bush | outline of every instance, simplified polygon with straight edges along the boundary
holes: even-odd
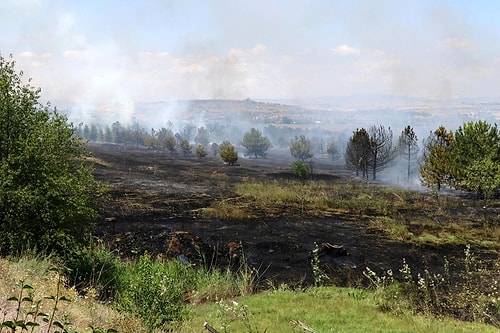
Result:
[[[116,287],[122,264],[121,259],[114,253],[99,243],[96,247],[92,246],[74,251],[67,259],[65,263],[67,274],[69,284],[75,286],[79,292],[85,294],[88,292],[95,293],[98,299],[102,301],[108,301],[113,299],[115,293]]]
[[[187,266],[176,260],[165,262],[155,262],[147,253],[141,257],[137,263],[132,263],[125,265],[119,277],[116,293],[115,302],[118,308],[136,314],[150,329],[163,327],[172,321],[179,320],[183,317],[185,308],[184,301],[184,297],[187,287],[192,279],[192,271]]]
[[[22,82],[22,72],[18,74],[14,68],[15,62],[6,60],[0,56],[0,177],[2,181],[0,185],[0,251],[4,253],[17,254],[28,248],[46,252],[55,252],[63,256],[68,250],[87,245],[94,226],[94,220],[98,215],[97,210],[104,188],[94,179],[92,167],[85,162],[89,155],[81,139],[75,135],[76,129],[73,125],[67,122],[67,118],[39,102],[40,90]]]
[[[478,260],[472,252],[469,245],[465,250],[464,268],[458,275],[451,274],[449,262],[445,259],[443,273],[433,273],[426,269],[423,273],[414,274],[408,264],[403,259],[403,264],[400,270],[401,280],[397,281],[390,270],[379,276],[368,268],[364,273],[376,289],[379,305],[383,310],[392,311],[398,313],[409,311],[439,316],[450,316],[460,320],[480,322],[491,324],[500,328],[500,294],[499,281],[500,264],[496,263],[488,269]]]
[[[301,160],[297,160],[292,163],[291,166],[292,171],[295,176],[303,180],[309,179],[311,175],[311,169],[309,165],[305,162]]]

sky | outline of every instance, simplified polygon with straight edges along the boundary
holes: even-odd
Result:
[[[500,99],[500,1],[488,0],[271,0],[0,0],[0,52],[3,57],[13,55],[18,70],[22,70],[35,86],[41,87],[43,98],[52,101],[68,101],[80,103],[119,102],[125,105],[133,103],[182,99],[299,99],[361,95],[394,95],[443,99],[468,98]]]

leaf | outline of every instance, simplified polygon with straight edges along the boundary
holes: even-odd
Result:
[[[55,300],[55,296],[46,296],[43,298],[51,300]]]
[[[21,287],[24,289],[34,290],[35,289],[31,286],[27,284],[25,284]]]
[[[8,297],[7,301],[13,301],[18,302],[19,300],[17,297],[13,296],[9,298]]]
[[[30,297],[23,297],[21,301],[24,302],[28,302],[32,303],[33,301],[34,300]]]
[[[71,299],[68,298],[64,296],[61,296],[59,299],[59,301],[64,301],[71,302]]]
[[[59,321],[55,321],[54,320],[53,325],[61,329],[64,329],[64,325],[60,322]]]
[[[106,331],[108,333],[117,333],[119,332],[115,329],[111,328]]]
[[[31,327],[36,327],[41,325],[38,323],[29,321],[28,323],[27,321],[25,325]]]
[[[13,329],[17,328],[16,327],[16,325],[14,321],[8,320],[10,321],[6,321],[1,324],[2,327],[7,327]]]

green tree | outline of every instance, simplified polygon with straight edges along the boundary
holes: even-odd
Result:
[[[93,178],[93,168],[87,162],[88,153],[81,138],[75,134],[77,129],[48,104],[43,106],[39,101],[41,90],[22,82],[22,72],[15,71],[15,61],[0,57],[0,180],[0,250],[5,253],[16,253],[28,247],[48,252],[52,251],[62,254],[86,245],[90,238],[98,212],[99,199],[103,194],[103,187]]]
[[[160,130],[155,133],[157,138],[157,141],[159,145],[162,149],[166,149],[170,151],[170,153],[174,153],[177,147],[177,140],[174,135],[171,129],[170,129],[163,127]]]
[[[247,149],[246,155],[252,155],[256,158],[261,157],[265,157],[267,150],[272,147],[272,145],[269,139],[263,135],[261,131],[252,127],[249,132],[245,133],[241,142],[241,145]]]
[[[184,156],[187,156],[192,153],[192,145],[190,144],[188,140],[184,139],[182,141],[181,139],[180,145],[179,145],[182,151]]]
[[[441,126],[433,132],[430,133],[429,137],[425,139],[423,143],[422,162],[420,168],[421,184],[433,189],[436,193],[440,191],[442,185],[449,183],[450,176],[450,166],[452,159],[452,151],[451,151],[454,138],[453,132],[447,131],[444,126]]]
[[[495,173],[500,167],[492,167],[500,164],[500,134],[496,125],[491,125],[484,121],[464,123],[455,133],[452,149],[452,153],[453,161],[452,165],[453,187],[474,191],[479,194],[487,194],[500,186]]]
[[[231,142],[226,140],[219,145],[219,153],[221,157],[224,162],[230,164],[228,165],[233,165],[237,162],[238,158],[238,155],[235,149],[234,145],[231,144]]]
[[[205,148],[202,144],[198,145],[195,152],[196,154],[199,158],[203,158],[206,157],[207,153]]]
[[[419,151],[418,143],[418,139],[412,127],[408,125],[403,130],[398,139],[397,148],[401,156],[405,157],[407,164],[407,181],[410,182],[411,172],[411,167],[415,164],[417,159],[417,155]]]
[[[311,141],[304,136],[305,135],[300,135],[291,140],[289,148],[292,156],[303,161],[306,159],[312,158],[314,155],[312,151],[312,146]]]

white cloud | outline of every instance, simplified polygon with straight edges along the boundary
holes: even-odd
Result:
[[[332,48],[332,52],[336,55],[341,55],[345,56],[359,54],[360,52],[360,50],[356,48],[351,47],[345,44],[343,45],[341,45],[334,48]]]

